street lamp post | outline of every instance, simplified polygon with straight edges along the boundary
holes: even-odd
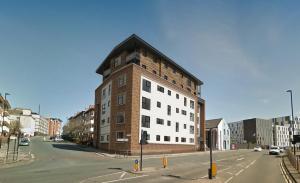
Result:
[[[291,124],[292,126],[292,132],[293,138],[295,134],[294,133],[294,121],[293,106],[293,101],[292,90],[287,90],[286,92],[290,93],[291,100],[291,104],[292,116],[292,120]],[[295,142],[294,145],[294,156],[296,154],[295,149]]]
[[[1,132],[3,136],[3,129],[4,123],[5,109],[6,96],[11,95],[9,93],[5,93],[5,95],[3,105],[3,109],[2,122],[2,131]]]

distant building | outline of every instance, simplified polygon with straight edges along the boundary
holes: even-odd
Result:
[[[93,142],[94,134],[94,113],[95,115],[94,109],[94,105],[91,105],[84,113],[84,135],[86,139],[84,140],[86,141],[90,141],[91,143]]]
[[[252,148],[255,145],[259,145],[269,147],[267,146],[273,145],[273,127],[272,120],[270,119],[265,119],[254,118],[250,119],[247,119],[240,122],[229,123],[229,127],[232,132],[232,141],[238,144],[239,145],[244,144],[248,145],[247,146]]]
[[[230,131],[231,143],[234,144],[243,144],[244,142],[244,130],[243,121],[238,121],[236,122],[228,123],[229,129],[230,127]]]
[[[48,118],[48,132],[47,132],[49,136],[60,136],[61,134],[62,120],[61,120],[57,118]]]
[[[211,134],[212,140],[212,148],[218,150],[230,150],[230,130],[228,125],[225,121],[224,119],[220,118],[218,119],[216,119],[206,120],[206,137],[207,141],[206,142],[208,147],[210,148],[208,140],[209,139],[208,134],[211,128],[212,130],[212,136]]]
[[[33,136],[38,135],[47,135],[48,131],[48,122],[46,118],[42,117],[38,114],[33,112],[29,109],[16,108],[14,109],[9,110],[10,115],[9,117],[11,121],[15,121],[20,122],[21,128],[21,132],[25,135]]]

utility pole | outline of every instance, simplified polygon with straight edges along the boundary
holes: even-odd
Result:
[[[212,128],[210,128],[209,131],[209,139],[210,153],[210,164],[209,175],[209,179],[212,179]]]
[[[292,90],[287,90],[286,92],[290,93],[291,103],[292,116],[292,120],[291,125],[292,125],[292,129],[293,141],[294,139],[294,134],[295,136],[294,132],[295,134],[294,129],[295,124],[293,123],[295,123],[294,119],[293,106],[293,95],[292,97],[293,93],[292,95]],[[293,144],[294,146],[294,155],[296,155],[295,148],[295,143]]]

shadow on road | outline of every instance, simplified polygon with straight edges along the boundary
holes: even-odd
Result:
[[[66,150],[78,151],[89,152],[97,152],[95,148],[94,150],[93,148],[80,145],[74,144],[60,144],[56,143],[58,144],[53,144],[51,145],[55,148]]]

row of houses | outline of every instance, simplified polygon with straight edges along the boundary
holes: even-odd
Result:
[[[48,118],[44,117],[37,113],[29,109],[19,108],[14,108],[12,109],[8,101],[9,100],[4,100],[4,99],[1,95],[0,98],[0,108],[1,112],[0,119],[1,125],[0,130],[0,134],[5,136],[9,134],[10,132],[10,127],[13,123],[17,123],[20,125],[20,129],[22,134],[28,136],[45,135],[56,136],[60,136],[61,132],[62,120],[61,120],[57,118]]]
[[[94,105],[90,105],[89,107],[82,111],[78,112],[74,115],[69,118],[67,123],[63,128],[63,135],[70,140],[75,141],[79,143],[92,145],[93,144],[94,132],[94,118],[95,114],[94,109]]]

